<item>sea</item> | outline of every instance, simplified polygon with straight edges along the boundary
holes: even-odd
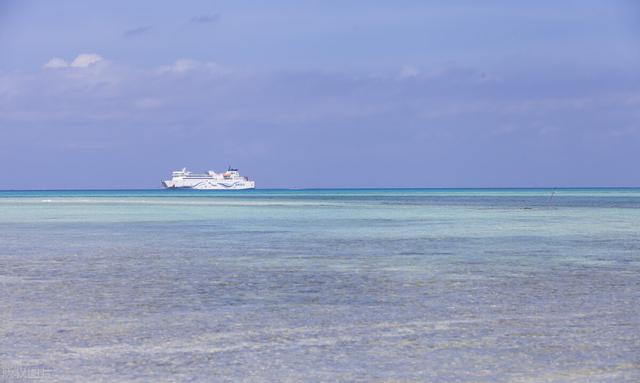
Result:
[[[379,189],[207,191],[172,190],[46,191],[0,191],[0,381],[93,382],[163,382],[640,382],[640,188],[614,189]]]

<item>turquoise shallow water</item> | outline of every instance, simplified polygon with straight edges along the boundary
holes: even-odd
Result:
[[[169,380],[234,382],[240,381],[521,382],[640,382],[640,189],[409,189],[405,190],[261,190],[241,192],[164,191],[66,191],[0,192],[0,380],[15,381],[20,373],[45,374],[47,381],[138,381]]]

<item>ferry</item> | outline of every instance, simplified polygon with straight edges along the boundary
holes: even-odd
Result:
[[[180,188],[202,190],[236,190],[255,189],[255,182],[246,177],[239,174],[238,169],[234,169],[230,167],[223,173],[217,173],[213,171],[209,171],[205,173],[194,173],[190,172],[185,168],[179,171],[173,171],[171,180],[162,181],[163,186],[169,189]]]

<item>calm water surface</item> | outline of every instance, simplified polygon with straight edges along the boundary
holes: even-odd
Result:
[[[151,191],[86,191],[0,192],[0,381],[26,380],[24,374],[46,374],[45,381],[61,381],[378,382],[640,382],[640,189],[551,189],[441,190],[271,190],[243,192]]]

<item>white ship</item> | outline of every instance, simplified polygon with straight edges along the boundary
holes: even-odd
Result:
[[[255,181],[251,181],[246,177],[240,175],[237,169],[233,169],[229,167],[227,171],[223,173],[217,173],[213,171],[209,171],[206,173],[190,173],[185,167],[180,171],[173,171],[171,180],[162,181],[165,188],[183,188],[203,190],[230,190],[255,189]]]

